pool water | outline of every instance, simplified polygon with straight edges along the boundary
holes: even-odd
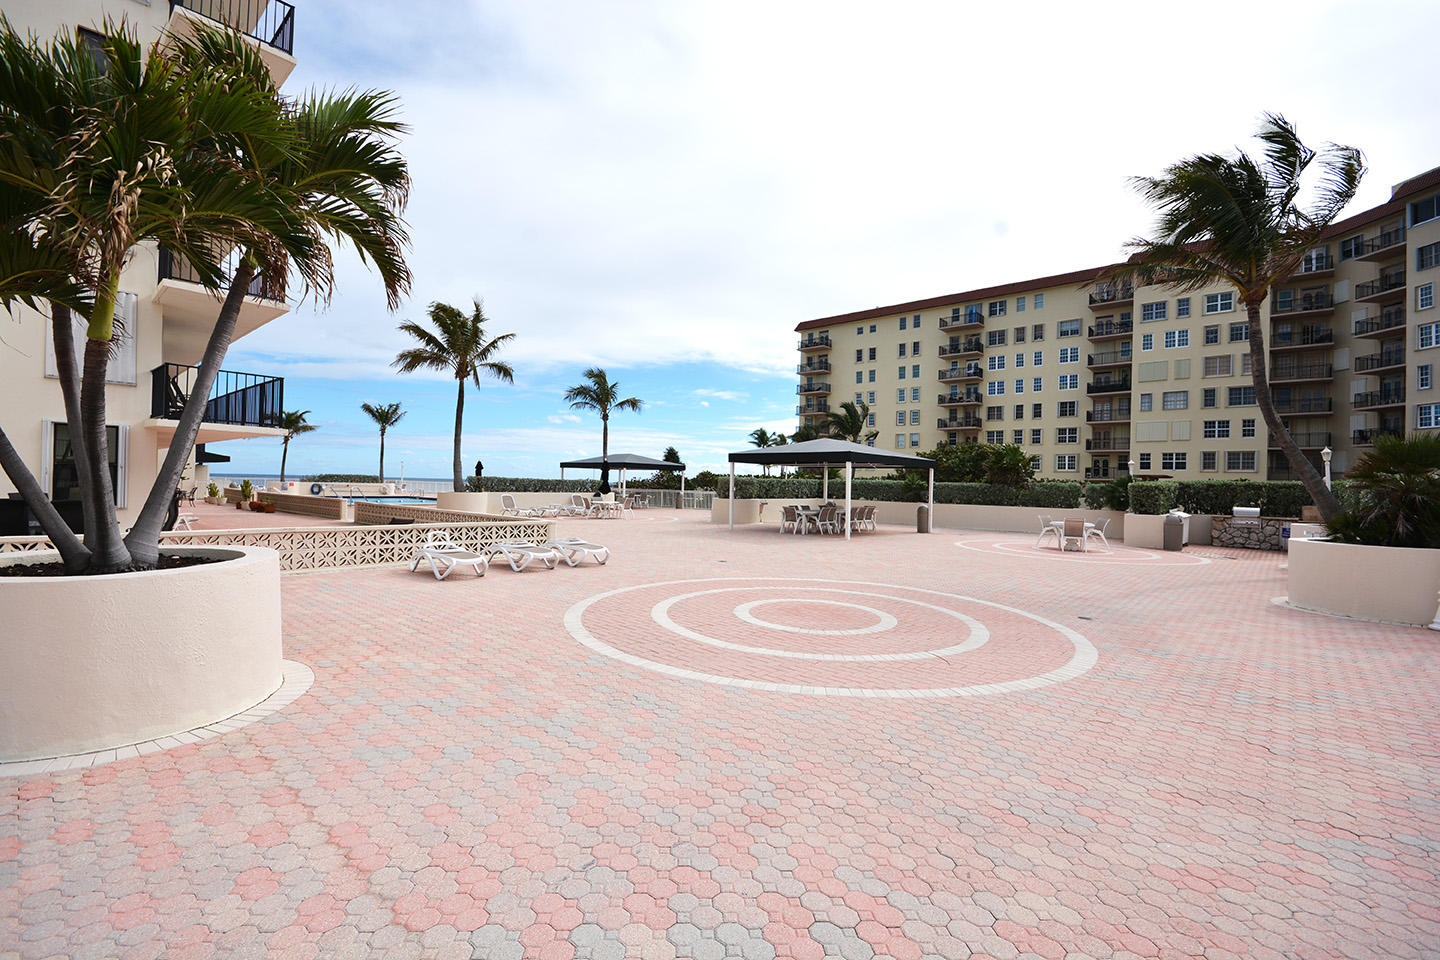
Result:
[[[363,502],[409,504],[435,504],[435,498],[429,498],[394,495],[388,496],[378,495],[376,496],[348,496],[344,498],[347,503]]]

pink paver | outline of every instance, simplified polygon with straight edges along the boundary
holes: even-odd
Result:
[[[1434,634],[1304,614],[1269,603],[1284,592],[1283,555],[1190,548],[1180,557],[1122,548],[1085,558],[1033,550],[1033,537],[949,531],[921,538],[892,527],[844,541],[700,524],[693,515],[654,511],[623,522],[562,520],[563,530],[613,547],[612,563],[443,583],[392,568],[284,577],[286,656],[315,670],[310,693],[263,721],[203,742],[76,772],[0,782],[0,956],[746,957],[1425,957],[1440,951],[1440,671]],[[1022,682],[1070,663],[1083,640],[1096,654],[1085,669],[1033,689]],[[920,687],[951,691],[989,684],[994,691],[918,698],[853,694]],[[758,689],[725,680],[825,688],[825,695]]]

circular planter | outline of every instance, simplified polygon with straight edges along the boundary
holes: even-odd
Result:
[[[165,547],[167,553],[216,558],[226,561],[170,570],[88,577],[0,578],[0,762],[45,758],[118,747],[212,724],[250,708],[278,689],[282,675],[279,564],[276,551],[257,547],[175,547]],[[56,559],[51,553],[5,556],[0,564]]]
[[[1341,616],[1416,625],[1428,625],[1436,615],[1437,597],[1440,593],[1440,550],[1350,544],[1323,540],[1291,538],[1287,570],[1289,603],[1295,606]]]

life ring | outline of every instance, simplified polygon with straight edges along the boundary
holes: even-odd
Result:
[[[310,490],[312,495],[319,495],[323,492],[323,488],[322,484],[317,482],[318,483],[312,483]]]

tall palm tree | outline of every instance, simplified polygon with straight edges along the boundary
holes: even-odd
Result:
[[[776,435],[774,435],[764,428],[760,427],[751,432],[748,436],[751,444],[759,448],[768,448],[776,444]],[[762,467],[762,475],[769,476],[769,465],[765,463]]]
[[[1274,285],[1287,280],[1354,196],[1365,170],[1362,153],[1353,147],[1330,144],[1317,151],[1302,142],[1293,126],[1281,116],[1267,113],[1257,134],[1263,145],[1261,156],[1200,154],[1170,165],[1159,177],[1136,177],[1133,181],[1141,195],[1159,211],[1156,238],[1131,241],[1135,253],[1130,262],[1109,272],[1111,278],[1134,283],[1167,285],[1192,292],[1222,281],[1233,285],[1245,307],[1249,325],[1249,352],[1257,404],[1268,429],[1326,520],[1340,513],[1340,505],[1277,413],[1268,382],[1261,304]],[[1308,209],[1301,207],[1302,178],[1314,166],[1318,172]]]
[[[878,436],[879,430],[868,429],[870,409],[865,402],[843,401],[839,410],[827,411],[825,423],[828,436],[857,443],[867,443]]]
[[[629,411],[639,413],[643,408],[643,401],[634,397],[621,399],[618,381],[612,382],[602,368],[589,368],[582,374],[588,382],[571,387],[566,391],[564,398],[570,405],[570,409],[583,409],[598,413],[602,419],[602,476],[599,493],[609,493],[608,468],[603,465],[608,455],[608,424],[613,411]]]
[[[281,483],[285,483],[286,465],[289,444],[296,436],[314,431],[318,427],[307,422],[306,417],[311,411],[285,411],[281,413],[277,421],[277,426],[285,431],[282,441],[282,459],[279,478]]]
[[[790,441],[794,443],[799,443],[819,439],[821,435],[819,430],[809,423],[805,423],[798,428],[795,432],[790,435]]]
[[[378,425],[380,436],[379,471],[378,476],[380,483],[384,483],[384,459],[385,439],[387,430],[400,422],[406,414],[399,403],[376,405],[366,402],[361,404],[362,410]]]
[[[507,383],[513,383],[514,371],[509,363],[496,359],[497,353],[516,336],[512,332],[489,338],[485,326],[490,320],[485,316],[482,301],[475,299],[471,313],[467,314],[457,307],[438,302],[430,303],[427,313],[434,331],[412,321],[402,323],[399,330],[410,335],[419,345],[400,351],[392,365],[405,374],[425,368],[447,372],[457,380],[457,393],[453,455],[453,484],[456,493],[465,489],[461,457],[464,400],[466,381],[472,382],[476,389],[480,388],[482,375]]]

